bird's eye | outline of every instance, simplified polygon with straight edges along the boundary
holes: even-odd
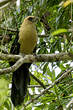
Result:
[[[31,17],[28,18],[29,21],[33,21],[33,18]]]

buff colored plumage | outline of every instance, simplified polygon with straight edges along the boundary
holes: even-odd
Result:
[[[21,26],[19,34],[19,43],[21,44],[20,47],[20,52],[26,54],[31,54],[33,51],[36,45],[37,41],[37,35],[36,28],[33,20],[33,22],[31,21],[29,21],[29,17],[28,16],[25,20],[24,18],[24,21]],[[33,16],[29,16],[32,17],[34,19],[36,18]]]

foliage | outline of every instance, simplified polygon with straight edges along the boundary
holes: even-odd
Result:
[[[71,2],[68,0],[67,1],[63,0],[22,0],[20,1],[20,5],[18,8],[14,2],[1,10],[0,11],[0,26],[4,27],[7,29],[0,29],[0,36],[3,36],[3,39],[0,40],[0,51],[8,51],[8,53],[9,53],[11,45],[19,30],[21,24],[25,17],[31,15],[38,16],[39,18],[39,20],[37,24],[36,23],[37,30],[39,35],[45,34],[45,37],[44,38],[40,37],[38,38],[37,49],[36,53],[39,54],[49,54],[54,53],[67,52],[71,51],[73,54],[73,32],[72,32],[68,30],[73,29],[72,21],[72,15],[71,15],[73,8],[71,11]],[[40,97],[27,107],[25,110],[50,110],[63,110],[72,98],[73,96],[73,76],[72,72],[70,73],[69,73],[67,77],[63,79],[63,80],[53,87],[46,93],[42,96]],[[62,61],[58,62],[51,62],[53,63],[48,62],[44,63],[45,62],[33,64],[30,68],[30,72],[34,74],[37,78],[39,78],[41,82],[43,82],[44,85],[49,85],[55,81],[57,79],[66,71],[73,65],[73,62],[71,61]],[[5,110],[4,109],[8,110],[12,110],[13,106],[10,100],[10,91],[8,87],[8,84],[10,84],[11,80],[12,73],[8,74],[5,74],[1,76],[0,77],[0,104],[1,110]],[[43,88],[41,87],[33,87],[35,88],[30,88],[29,87],[27,96],[25,98],[24,103],[25,103],[32,98],[33,98],[43,90]],[[8,62],[0,60],[0,68],[4,68],[9,67],[9,66]],[[35,80],[31,77],[31,85],[39,85]],[[16,32],[8,31],[7,28],[11,28],[12,29],[16,30]],[[19,110],[25,106],[22,105],[21,107],[17,107],[16,110]],[[7,36],[7,42],[6,40],[4,36]],[[70,105],[70,110],[71,110],[71,106]],[[47,34],[48,36],[47,38],[46,36]]]

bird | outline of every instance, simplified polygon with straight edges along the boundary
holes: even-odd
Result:
[[[33,52],[37,44],[37,39],[38,39],[36,27],[35,22],[36,24],[37,18],[38,17],[32,16],[27,16],[22,23],[19,30],[19,34],[17,33],[16,37],[12,45],[10,52],[12,54],[19,54],[24,55],[33,54]],[[12,78],[12,82],[11,95],[11,100],[14,106],[17,107],[15,106],[20,106],[24,101],[25,97],[27,93],[27,85],[30,84],[30,77],[29,68],[31,65],[31,63],[25,63],[21,65],[17,70],[13,72]],[[10,62],[10,65],[13,65],[14,63],[15,62]]]

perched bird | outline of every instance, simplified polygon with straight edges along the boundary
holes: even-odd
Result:
[[[37,33],[35,24],[36,18],[35,16],[29,16],[25,18],[20,28],[19,35],[19,36],[17,35],[12,45],[10,53],[15,54],[25,54],[23,55],[28,54],[32,54],[34,49],[35,49],[37,42]],[[24,100],[25,96],[27,92],[27,86],[30,82],[30,79],[29,68],[31,64],[29,63],[24,63],[23,65],[18,68],[14,73],[13,71],[12,81],[11,96],[12,104],[13,102],[14,106],[16,106],[21,105]],[[10,65],[12,65],[15,63],[11,62],[10,61]]]

